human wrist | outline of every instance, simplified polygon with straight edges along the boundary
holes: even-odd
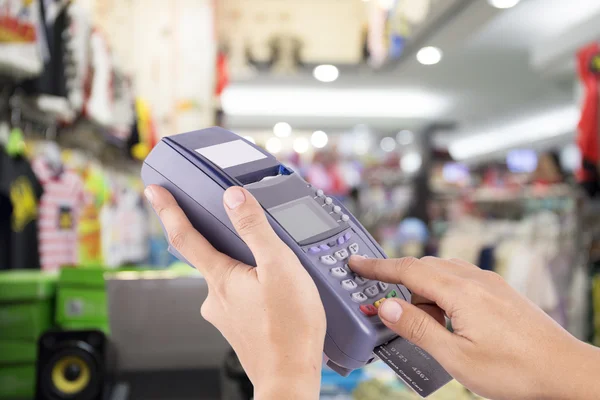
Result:
[[[579,400],[595,400],[600,392],[600,380],[596,379],[589,379],[592,377],[600,376],[600,349],[575,339],[573,341],[561,355],[555,354],[557,356],[551,366],[553,372],[547,377],[549,378],[545,387],[545,394],[542,398],[550,400],[569,400],[575,398]]]
[[[313,352],[300,352],[296,357],[278,357],[272,360],[262,368],[254,383],[255,391],[255,399],[260,400],[264,400],[279,399],[283,398],[307,400],[318,399],[320,386],[322,363],[322,353],[314,354],[309,354]]]
[[[271,378],[255,385],[254,396],[254,400],[278,400],[282,399],[305,400],[319,400],[320,377],[315,379],[314,374],[310,374],[299,372],[296,376],[292,377],[288,376],[275,375]]]

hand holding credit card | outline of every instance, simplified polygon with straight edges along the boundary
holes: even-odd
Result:
[[[388,299],[379,307],[379,316],[386,325],[402,337],[376,349],[376,354],[398,374],[419,395],[426,396],[444,384],[449,377],[444,370],[469,389],[483,397],[493,399],[593,399],[599,393],[600,385],[594,378],[595,389],[591,390],[584,374],[577,372],[578,379],[564,379],[574,371],[588,371],[588,381],[594,373],[600,373],[600,350],[581,342],[572,336],[534,304],[511,288],[498,274],[483,270],[462,260],[444,260],[432,257],[376,260],[351,257],[350,267],[363,277],[404,284],[413,294],[411,303],[398,299]],[[453,331],[446,329],[445,317],[451,320]]]

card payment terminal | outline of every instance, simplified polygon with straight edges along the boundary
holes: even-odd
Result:
[[[170,191],[194,226],[217,250],[250,265],[256,265],[250,250],[238,236],[226,213],[222,201],[223,193],[229,186],[242,186],[254,195],[264,209],[269,222],[280,238],[292,249],[317,285],[327,315],[327,333],[324,346],[324,352],[330,367],[343,376],[375,360],[374,349],[398,337],[382,323],[377,315],[377,308],[384,298],[397,297],[410,301],[410,292],[403,286],[368,280],[352,273],[347,264],[349,257],[354,254],[375,258],[386,258],[385,254],[371,236],[340,202],[309,184],[266,151],[225,129],[214,127],[163,138],[147,157],[142,168],[142,178],[145,185],[157,184]],[[174,255],[185,261],[175,249],[169,248]]]

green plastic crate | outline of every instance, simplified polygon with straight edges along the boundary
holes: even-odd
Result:
[[[35,363],[37,359],[37,342],[33,341],[13,340],[0,340],[0,367],[12,364]]]
[[[56,286],[58,275],[51,273],[46,273],[39,271],[34,271],[17,270],[13,271],[0,271],[0,303],[10,303],[17,302],[46,300],[52,298],[56,292]]]
[[[27,400],[32,399],[35,395],[35,391],[36,369],[35,364],[27,364],[25,365],[21,365],[6,367],[0,366],[0,400]]]
[[[60,275],[58,285],[58,291],[56,305],[56,322],[62,328],[67,329],[106,327],[108,324],[108,309],[106,291],[105,278],[106,270],[95,268],[83,268],[79,269],[62,269]]]
[[[104,275],[106,274],[107,270],[99,268],[65,268],[60,271],[60,275],[58,281],[59,289],[65,287],[87,288],[105,291],[105,282]]]
[[[18,339],[34,341],[45,331],[53,326],[54,314],[54,307],[53,303],[56,289],[57,276],[37,271],[2,271],[0,275],[0,339]]]
[[[60,287],[57,299],[56,321],[60,326],[75,322],[103,322],[108,320],[107,299],[105,290],[96,290]]]

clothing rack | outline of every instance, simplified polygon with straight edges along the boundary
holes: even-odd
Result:
[[[472,206],[473,224],[463,218],[455,223],[450,222],[450,227],[441,238],[440,249],[442,257],[452,256],[453,251],[474,257],[477,264],[477,251],[468,250],[469,245],[462,246],[461,243],[471,243],[471,246],[482,246],[481,251],[489,247],[493,249],[496,261],[495,266],[505,268],[520,257],[520,253],[527,254],[530,246],[530,254],[540,254],[541,258],[535,259],[544,264],[553,281],[554,288],[560,299],[559,308],[552,312],[568,326],[564,326],[581,338],[585,339],[584,319],[578,310],[573,311],[570,307],[575,303],[579,309],[587,306],[585,288],[580,288],[574,292],[573,286],[578,283],[574,276],[589,270],[590,240],[592,229],[586,216],[586,202],[584,193],[575,185],[562,184],[549,187],[525,186],[513,189],[478,189],[461,195]]]

